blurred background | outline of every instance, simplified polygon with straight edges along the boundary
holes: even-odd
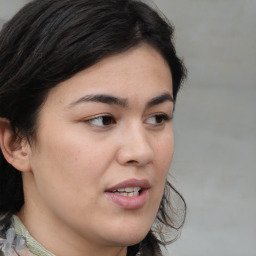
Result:
[[[176,146],[176,150],[173,164],[171,168],[171,180],[185,197],[188,207],[187,220],[180,238],[177,242],[167,247],[166,255],[171,256],[256,256],[256,124],[256,0],[154,0],[155,4],[171,21],[176,26],[175,39],[178,53],[185,61],[188,71],[188,78],[181,91],[177,102],[174,123]],[[0,0],[0,26],[28,1],[24,0]]]

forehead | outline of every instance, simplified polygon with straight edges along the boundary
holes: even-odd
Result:
[[[171,72],[169,66],[165,60],[157,50],[146,44],[144,44],[125,52],[108,57],[100,61],[94,65],[76,74],[69,79],[61,83],[51,90],[49,94],[48,100],[52,99],[67,103],[76,100],[82,96],[88,94],[102,93],[135,100],[136,98],[142,100],[143,97],[151,98],[160,93],[168,92],[172,95],[172,81]]]

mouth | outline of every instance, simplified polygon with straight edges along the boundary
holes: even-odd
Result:
[[[108,192],[113,193],[125,196],[136,196],[140,195],[143,190],[147,190],[150,188],[150,184],[148,180],[144,179],[140,180],[136,179],[128,179],[130,180],[126,180],[115,185],[110,188],[109,188],[105,191]]]
[[[142,190],[142,188],[138,187],[125,187],[127,188],[116,189],[118,190],[110,191],[110,192],[115,194],[118,195],[129,197],[137,196],[141,194]]]
[[[150,186],[148,180],[143,180],[131,179],[120,183],[110,188],[105,191],[105,195],[113,202],[118,206],[125,209],[138,209],[142,207],[146,202],[149,195],[148,190],[149,192]]]

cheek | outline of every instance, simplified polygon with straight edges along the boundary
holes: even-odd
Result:
[[[54,137],[48,134],[51,133],[46,131],[44,136],[42,136],[41,148],[46,156],[46,160],[54,161],[54,165],[59,166],[63,166],[68,168],[70,166],[74,166],[81,167],[76,170],[72,169],[68,170],[73,173],[80,170],[82,171],[98,165],[100,166],[103,161],[99,161],[99,156],[102,156],[108,152],[104,146],[99,144],[96,140],[92,138],[81,129],[76,130],[72,127],[69,129],[64,129],[60,130],[60,134],[56,134]],[[51,142],[44,143],[44,141],[49,141]]]
[[[174,143],[173,136],[172,134],[168,134],[168,135],[161,139],[156,142],[156,159],[158,166],[160,169],[161,171],[159,172],[164,174],[162,175],[167,175],[168,172],[173,158],[174,150]]]
[[[103,147],[97,147],[95,141],[85,140],[81,137],[74,136],[62,133],[61,136],[49,137],[46,141],[43,136],[39,147],[31,161],[35,180],[36,190],[44,205],[61,218],[67,220],[69,214],[73,214],[77,219],[81,219],[81,213],[85,214],[89,208],[93,210],[95,206],[94,202],[98,202],[99,196],[102,192],[104,176],[111,160],[111,152]]]
[[[160,203],[163,193],[168,174],[171,164],[173,158],[174,148],[173,136],[171,135],[166,136],[162,139],[157,141],[156,146],[156,162],[155,160],[156,166],[155,165],[156,175],[156,183],[158,188],[157,191],[158,191],[156,194],[157,198],[156,200]]]
[[[97,147],[96,141],[90,141],[87,136],[86,140],[82,136],[78,136],[68,133],[64,133],[62,130],[61,135],[50,136],[49,133],[45,133],[45,136],[42,136],[39,144],[39,148],[36,153],[36,155],[32,157],[32,168],[39,186],[45,186],[53,188],[57,191],[59,191],[69,197],[76,196],[77,193],[87,193],[91,191],[85,188],[91,187],[95,182],[99,182],[102,175],[109,163],[110,159],[109,151],[104,150],[104,147]],[[104,159],[99,157],[104,155]]]

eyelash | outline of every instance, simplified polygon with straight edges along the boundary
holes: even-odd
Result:
[[[102,116],[97,116],[87,120],[85,120],[85,122],[92,126],[102,128],[107,128],[115,124],[116,124],[116,122],[115,118],[111,115],[100,115]],[[158,127],[162,126],[167,122],[171,120],[172,118],[165,114],[159,113],[160,114],[156,114],[152,115],[145,120],[148,120],[154,118],[155,118],[156,123],[154,124],[148,122],[144,122],[154,127]],[[96,121],[97,123],[95,124],[94,122]],[[158,122],[159,120],[160,118],[160,122]],[[101,124],[98,123],[101,122]]]

